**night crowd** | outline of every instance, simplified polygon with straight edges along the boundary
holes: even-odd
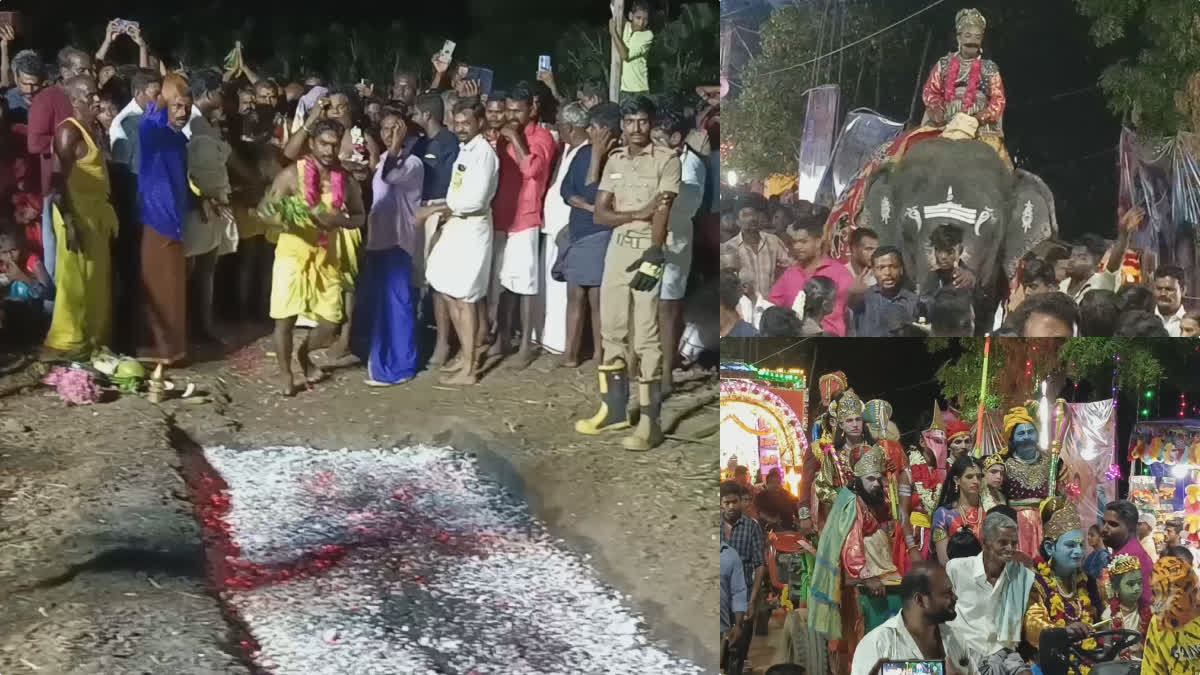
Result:
[[[1122,217],[1117,238],[1110,242],[1095,234],[1024,256],[1005,298],[991,315],[983,316],[984,297],[971,265],[963,260],[963,228],[953,224],[940,225],[930,236],[936,265],[921,284],[906,269],[901,250],[880,244],[880,238],[871,228],[856,228],[850,239],[850,259],[845,264],[830,257],[824,229],[829,210],[804,202],[789,206],[755,196],[721,213],[721,307],[723,336],[742,337],[856,336],[861,337],[959,337],[985,334],[1014,337],[1200,337],[1200,307],[1189,312],[1185,305],[1188,271],[1165,264],[1143,279],[1123,268],[1130,235],[1144,223],[1145,213],[1134,208]]]
[[[1104,671],[1150,675],[1193,675],[1200,671],[1200,590],[1195,563],[1200,560],[1195,526],[1175,518],[1159,530],[1155,515],[1126,500],[1091,502],[1091,516],[1080,515],[1088,501],[1059,469],[1057,455],[1040,441],[1036,410],[1012,407],[1003,419],[1003,450],[986,456],[976,451],[977,429],[951,412],[936,411],[916,445],[904,448],[886,400],[861,401],[839,371],[820,378],[821,409],[814,442],[804,454],[799,482],[786,481],[777,467],[755,473],[731,456],[721,482],[721,629],[724,672],[733,675],[755,672],[771,675],[873,675],[885,661],[937,661],[946,669],[894,671],[967,675],[1065,675],[1068,645],[1095,651],[1102,631],[1126,631],[1122,643],[1101,635],[1105,645],[1114,644],[1112,657],[1133,669]],[[753,667],[746,662],[752,641],[765,641],[770,633],[776,646],[757,649]],[[769,616],[778,610],[787,613],[782,626],[767,630]],[[1077,666],[1092,667],[1097,662],[1071,657]]]
[[[663,441],[658,417],[675,370],[716,349],[715,313],[684,309],[715,286],[716,231],[716,157],[719,97],[714,86],[681,93],[653,88],[646,61],[653,39],[648,4],[635,0],[609,29],[622,63],[620,100],[610,102],[606,82],[584,81],[568,91],[547,63],[503,91],[445,50],[432,56],[427,74],[399,69],[385,86],[331,82],[319,72],[280,78],[246,62],[239,42],[219,66],[182,69],[155,55],[137,23],[113,19],[97,52],[65,46],[51,65],[31,49],[10,54],[22,37],[0,25],[0,87],[5,87],[0,164],[0,329],[40,340],[45,361],[84,361],[102,349],[177,368],[226,344],[228,323],[272,321],[279,394],[290,397],[326,377],[321,365],[357,358],[366,366],[366,385],[383,387],[406,383],[424,368],[440,368],[445,385],[473,385],[496,363],[524,370],[543,352],[560,355],[556,366],[596,368],[601,382],[599,413],[575,424],[581,434],[633,429],[624,447],[644,451]],[[139,48],[136,65],[109,61],[110,48],[128,39]]]

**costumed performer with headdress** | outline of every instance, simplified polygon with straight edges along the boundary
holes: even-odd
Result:
[[[1106,630],[1126,630],[1145,633],[1149,627],[1151,616],[1151,605],[1143,599],[1143,579],[1140,559],[1129,555],[1117,555],[1110,561],[1102,576],[1110,597],[1102,615],[1102,620],[1112,620],[1111,625],[1105,627]],[[1121,658],[1141,660],[1144,642],[1143,634],[1143,642],[1122,653]]]
[[[821,407],[818,413],[813,416],[812,431],[812,442],[802,458],[802,480],[798,487],[800,504],[799,513],[799,530],[806,534],[815,532],[823,521],[821,517],[822,501],[818,492],[815,488],[815,478],[822,469],[822,455],[817,444],[825,434],[832,434],[831,427],[837,426],[832,408],[834,401],[849,388],[845,374],[840,370],[820,376],[818,383],[818,390]]]
[[[863,635],[900,611],[900,597],[886,589],[897,587],[901,580],[891,554],[893,523],[884,485],[886,457],[882,448],[874,447],[862,455],[853,468],[853,476],[848,485],[840,488],[820,536],[808,602],[811,629],[830,641],[830,656],[836,673],[847,672],[856,645]]]
[[[1042,520],[1038,511],[1040,504],[1051,495],[1051,487],[1049,483],[1051,455],[1038,447],[1038,432],[1033,415],[1024,407],[1014,407],[1004,416],[1003,433],[1007,445],[1002,451],[1005,456],[1005,476],[1002,492],[1018,514],[1019,544],[1020,551],[1031,558],[1039,555],[1042,539]]]
[[[1037,648],[1044,630],[1056,627],[1065,627],[1072,638],[1091,633],[1091,624],[1095,622],[1096,611],[1087,592],[1086,577],[1082,571],[1083,549],[1083,533],[1078,512],[1074,504],[1060,497],[1047,499],[1041,508],[1043,538],[1039,548],[1040,559],[1037,568],[1024,621],[1026,641]]]
[[[1007,505],[1008,501],[1003,492],[1003,486],[1005,475],[1004,455],[1000,453],[995,453],[987,456],[983,461],[984,479],[984,486],[981,492],[981,500],[985,514],[997,505]]]
[[[871,435],[877,439],[876,443],[885,453],[885,466],[887,473],[886,489],[893,508],[893,516],[900,524],[895,533],[893,556],[901,576],[906,575],[914,559],[921,559],[921,552],[914,535],[911,518],[913,487],[906,454],[903,447],[899,442],[899,430],[891,419],[893,409],[890,403],[881,399],[873,399],[864,405],[863,418]]]

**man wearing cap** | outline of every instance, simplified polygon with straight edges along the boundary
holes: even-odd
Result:
[[[960,457],[970,452],[974,444],[971,425],[956,419],[946,423],[946,439],[949,452],[947,463],[951,465]]]
[[[892,556],[894,524],[885,486],[885,452],[876,445],[863,453],[853,467],[853,477],[839,490],[820,536],[808,601],[811,628],[827,640],[838,640],[838,651],[833,655],[833,672],[843,672],[863,635],[880,625],[900,610],[900,595],[886,591],[899,586],[901,579]]]
[[[1154,539],[1154,530],[1157,525],[1156,518],[1153,513],[1147,512],[1140,512],[1138,521],[1137,532],[1139,541],[1152,561],[1157,563],[1158,555],[1156,545]]]

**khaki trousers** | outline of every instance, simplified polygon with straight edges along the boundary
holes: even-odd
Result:
[[[639,260],[652,241],[649,234],[618,232],[613,235],[607,250],[600,294],[602,335],[604,362],[610,364],[619,359],[626,359],[627,348],[637,357],[639,382],[653,382],[661,377],[662,357],[658,322],[659,284],[648,291],[632,291],[629,285],[636,273],[626,270]]]

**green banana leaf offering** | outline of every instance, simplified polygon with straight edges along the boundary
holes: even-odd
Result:
[[[316,224],[313,220],[311,210],[304,198],[299,195],[293,195],[265,204],[260,214],[276,227],[282,225],[282,231],[292,231],[316,229]]]

